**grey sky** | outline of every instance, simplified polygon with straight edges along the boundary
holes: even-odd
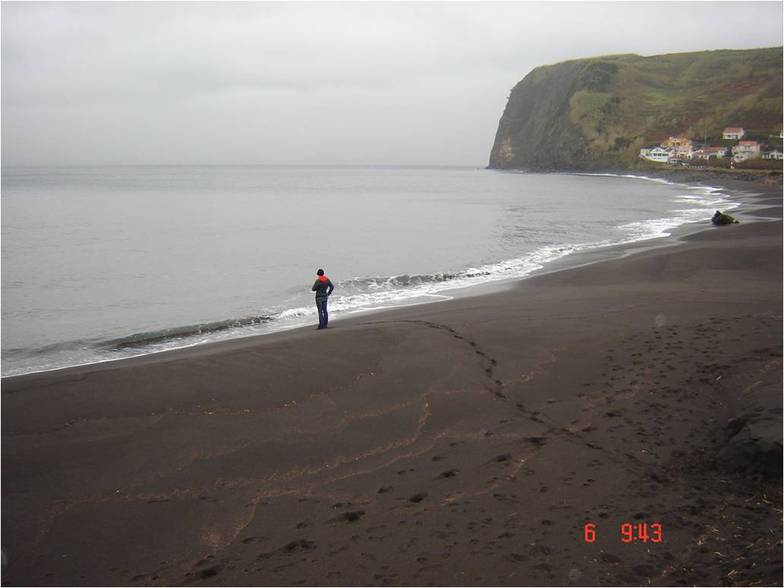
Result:
[[[186,163],[485,165],[509,89],[535,66],[575,58],[614,53],[654,54],[707,49],[768,47],[782,44],[782,2],[683,3],[2,3],[2,156],[4,165]]]

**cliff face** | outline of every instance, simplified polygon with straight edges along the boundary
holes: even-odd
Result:
[[[637,165],[639,148],[660,142],[671,135],[684,134],[696,140],[718,141],[725,126],[742,126],[753,136],[767,137],[781,129],[782,105],[782,48],[743,51],[716,51],[655,56],[620,55],[571,61],[535,69],[513,88],[500,122],[490,157],[489,167],[499,169],[556,170],[622,169]]]

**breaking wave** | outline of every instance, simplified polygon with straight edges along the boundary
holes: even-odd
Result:
[[[99,347],[119,349],[143,346],[173,339],[181,339],[190,337],[207,335],[240,328],[262,325],[274,320],[275,315],[262,315],[243,318],[231,319],[163,329],[134,334],[124,337],[101,342]]]

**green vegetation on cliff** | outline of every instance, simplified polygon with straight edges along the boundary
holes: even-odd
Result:
[[[723,50],[642,57],[637,55],[618,55],[577,60],[536,68],[514,87],[500,122],[490,157],[490,167],[500,169],[563,170],[626,168],[638,165],[639,148],[661,142],[672,135],[685,135],[695,140],[720,143],[722,130],[728,126],[744,127],[751,138],[764,139],[781,129],[782,111],[782,47],[750,50]]]

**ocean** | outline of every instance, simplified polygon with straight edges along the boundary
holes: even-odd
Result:
[[[663,180],[607,175],[529,174],[467,168],[193,166],[130,166],[126,167],[2,168],[2,376],[7,376],[118,359],[226,339],[255,335],[318,323],[311,288],[317,268],[323,268],[337,288],[329,303],[331,321],[354,312],[447,299],[452,290],[535,274],[552,261],[582,250],[661,237],[681,224],[707,221],[716,209],[731,209],[737,205],[717,188],[685,186]]]

